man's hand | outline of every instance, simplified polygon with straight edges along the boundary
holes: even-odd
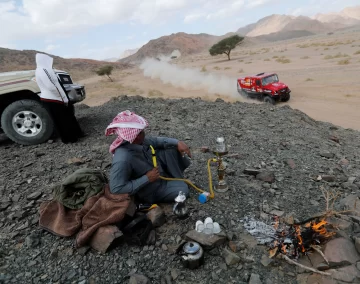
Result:
[[[154,168],[146,173],[146,175],[151,183],[152,182],[153,182],[157,180],[158,178],[159,180],[160,174],[157,166],[156,168]]]
[[[189,148],[184,142],[180,141],[178,143],[178,150],[183,156],[185,152],[190,158],[192,158],[191,153]]]

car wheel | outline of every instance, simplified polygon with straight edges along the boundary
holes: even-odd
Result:
[[[272,98],[268,96],[267,95],[264,99],[265,104],[266,103],[269,103],[273,105],[275,105],[275,100]]]
[[[288,94],[281,100],[284,102],[286,102],[290,100],[290,94]]]
[[[42,143],[48,140],[51,136],[54,130],[54,123],[50,115],[40,102],[33,100],[19,100],[9,105],[4,111],[1,117],[1,125],[6,135],[13,141],[19,144],[26,145],[34,145]]]

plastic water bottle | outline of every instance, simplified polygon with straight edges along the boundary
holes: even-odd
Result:
[[[198,199],[200,203],[204,204],[205,203],[208,201],[210,193],[206,192],[200,194]]]

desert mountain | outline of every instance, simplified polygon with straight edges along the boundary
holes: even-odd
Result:
[[[35,56],[38,51],[34,50],[16,50],[4,48],[0,48],[0,72],[14,71],[21,70],[32,70],[36,68]],[[49,54],[50,56],[54,58],[54,68],[63,70],[68,71],[91,71],[96,69],[104,65],[111,65],[117,68],[122,69],[126,66],[124,64],[117,62],[110,62],[100,61],[88,59],[67,59]]]
[[[336,30],[355,25],[360,24],[360,6],[352,7],[346,8],[339,13],[319,14],[313,17],[300,16],[280,15],[275,14],[261,19],[257,22],[238,29],[236,33],[250,37],[256,37],[278,33],[286,31],[305,31],[312,34],[322,33]]]
[[[132,62],[137,63],[147,57],[153,57],[170,56],[175,50],[179,51],[181,55],[185,55],[197,53],[209,48],[210,45],[217,41],[220,37],[207,34],[189,34],[181,32],[178,33],[160,37],[160,38],[151,40],[146,44],[139,49],[136,53],[126,58],[119,60],[121,62],[125,63]]]
[[[351,25],[355,25],[360,24],[360,6],[355,6],[357,7],[349,7],[344,9],[340,12],[338,13],[318,14],[313,17],[313,19],[317,20],[324,23],[333,23],[344,24],[348,26]]]

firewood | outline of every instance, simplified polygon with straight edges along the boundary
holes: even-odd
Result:
[[[311,244],[311,248],[318,252],[323,258],[328,265],[329,265],[329,262],[326,257],[323,253],[318,246],[312,245]]]
[[[305,266],[292,260],[288,257],[285,255],[281,254],[282,258],[286,260],[289,264],[293,264],[294,265],[302,268],[306,270],[313,271],[311,272],[317,273],[322,275],[331,276],[331,274],[326,272],[323,272],[313,268]]]

